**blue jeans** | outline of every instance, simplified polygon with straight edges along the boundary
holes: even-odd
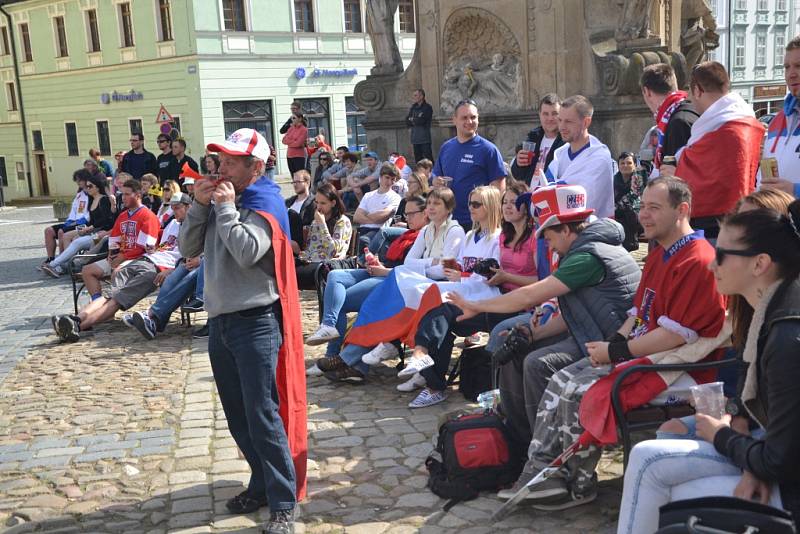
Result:
[[[327,344],[326,356],[338,355],[347,326],[347,313],[360,311],[361,306],[373,289],[383,281],[385,277],[371,277],[365,269],[338,269],[329,272],[323,298],[323,315],[322,324],[335,327],[341,336]]]
[[[294,509],[296,502],[296,476],[283,423],[280,416],[276,374],[278,354],[282,341],[279,304],[219,315],[210,319],[208,349],[214,377],[230,432],[251,468],[251,476],[248,486],[249,494],[258,497],[266,495],[272,512]]]
[[[364,347],[357,345],[351,344],[348,345],[341,351],[340,356],[347,365],[357,370],[366,375],[369,370],[369,366],[361,361],[361,358],[374,347]]]
[[[193,293],[202,300],[203,263],[196,269],[191,271],[186,268],[185,264],[181,263],[175,269],[164,281],[161,286],[156,300],[149,310],[151,316],[155,321],[159,332],[164,330],[169,321],[170,315],[184,303]]]

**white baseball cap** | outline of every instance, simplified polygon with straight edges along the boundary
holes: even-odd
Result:
[[[214,152],[220,152],[234,156],[252,156],[266,162],[270,155],[270,148],[265,138],[255,130],[248,128],[241,128],[230,135],[227,140],[222,143],[212,143],[207,145],[207,149]]]
[[[595,210],[587,208],[587,194],[585,189],[578,185],[552,185],[534,189],[531,199],[532,212],[538,221],[539,226],[535,232],[536,238],[540,237],[546,228],[572,222],[584,221],[590,217]]]

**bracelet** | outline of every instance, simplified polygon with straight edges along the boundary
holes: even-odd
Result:
[[[609,344],[608,349],[609,358],[612,363],[616,363],[634,358],[628,346],[628,341],[614,341]]]
[[[627,341],[627,337],[623,335],[619,332],[615,332],[615,333],[607,338],[606,341],[610,343],[623,341]]]

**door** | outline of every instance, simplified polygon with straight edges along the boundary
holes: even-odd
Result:
[[[48,179],[46,158],[45,158],[44,154],[35,154],[36,162],[36,167],[38,171],[39,187],[39,192],[40,196],[50,196]]]

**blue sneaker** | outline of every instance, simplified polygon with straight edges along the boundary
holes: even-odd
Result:
[[[149,340],[155,339],[157,331],[155,322],[144,312],[137,312],[133,314],[132,320],[134,328],[144,337]]]

